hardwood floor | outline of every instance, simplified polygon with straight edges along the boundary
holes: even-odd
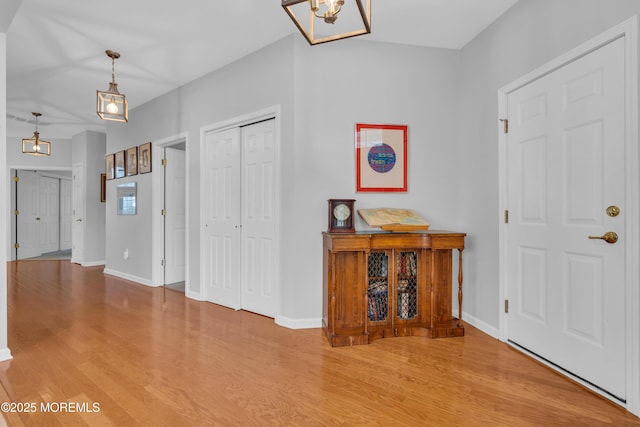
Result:
[[[0,363],[0,400],[37,405],[34,413],[4,413],[9,426],[106,425],[188,426],[203,425],[236,426],[289,426],[373,425],[396,426],[522,426],[589,425],[640,426],[640,419],[468,325],[466,337],[436,340],[412,337],[379,340],[368,346],[330,348],[321,329],[292,330],[276,326],[272,319],[242,311],[233,311],[213,304],[186,299],[182,293],[149,287],[102,275],[102,267],[83,268],[65,261],[19,261],[8,263],[8,309],[9,343],[14,360]],[[60,402],[72,402],[77,412],[60,411]]]

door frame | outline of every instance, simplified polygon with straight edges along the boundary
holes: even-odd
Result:
[[[157,141],[153,141],[152,148],[152,168],[157,172],[152,174],[152,240],[151,244],[152,248],[152,286],[157,287],[164,285],[164,266],[161,264],[164,257],[164,219],[162,213],[164,198],[164,174],[159,172],[162,170],[163,149],[167,147],[184,142],[185,144],[185,158],[188,164],[189,154],[189,132],[184,132],[179,134],[167,137]],[[189,297],[189,272],[190,268],[189,253],[190,249],[189,240],[190,185],[189,178],[188,168],[185,177],[185,294]]]
[[[249,113],[205,126],[200,128],[200,153],[204,153],[204,146],[207,134],[219,132],[232,128],[239,127],[270,119],[275,119],[274,127],[275,131],[274,143],[275,147],[275,178],[274,198],[275,232],[276,240],[275,244],[274,292],[275,303],[274,310],[274,320],[277,324],[280,314],[280,268],[281,250],[280,219],[281,163],[281,105],[274,105],[264,109]],[[200,237],[205,234],[205,201],[206,197],[203,184],[200,188]],[[200,238],[200,277],[204,279],[205,269],[205,240]],[[200,182],[205,182],[204,169],[204,156],[200,158]],[[207,301],[206,288],[202,284],[199,299]]]
[[[63,175],[57,175],[56,172],[73,172],[73,167],[38,167],[14,165],[7,165],[6,170],[6,182],[11,183],[7,190],[7,206],[12,208],[11,212],[7,215],[6,228],[6,261],[16,261],[15,246],[15,231],[17,227],[16,220],[13,210],[16,209],[15,204],[15,188],[14,175],[17,170],[37,171],[51,174],[49,176],[62,179],[71,179]]]
[[[510,93],[619,38],[625,38],[625,128],[626,173],[625,177],[626,191],[626,227],[629,238],[625,239],[626,263],[625,275],[626,287],[625,295],[626,303],[626,371],[628,379],[626,386],[626,409],[636,415],[640,415],[640,367],[637,362],[640,358],[640,267],[636,261],[640,255],[640,201],[638,129],[638,17],[634,16],[613,28],[597,36],[498,90],[498,119],[507,118],[507,98]],[[507,135],[503,130],[503,122],[497,121],[499,140],[498,158],[499,168],[499,282],[499,339],[505,343],[508,338],[508,327],[507,316],[503,309],[503,301],[508,300],[507,283],[508,254],[507,247],[509,229],[502,214],[508,209],[507,177],[508,157]],[[620,403],[590,384],[574,377],[570,377],[589,389],[616,403]],[[537,360],[566,376],[566,373],[542,359]]]

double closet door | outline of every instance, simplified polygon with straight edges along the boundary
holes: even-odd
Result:
[[[275,278],[277,274],[278,251],[277,232],[277,180],[275,120],[271,119],[245,126],[205,134],[203,148],[202,169],[204,222],[203,226],[202,271],[205,297],[208,301],[235,309],[243,309],[271,317],[275,317]]]

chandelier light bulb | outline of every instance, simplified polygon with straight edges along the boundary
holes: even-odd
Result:
[[[106,106],[106,110],[111,114],[117,114],[119,111],[119,109],[113,98],[112,98],[111,102]]]

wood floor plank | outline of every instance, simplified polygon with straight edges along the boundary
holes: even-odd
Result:
[[[99,404],[99,412],[43,411],[5,414],[7,425],[192,426],[301,426],[368,425],[421,426],[546,426],[551,425],[640,426],[639,418],[467,324],[465,337],[435,340],[417,337],[378,340],[367,346],[331,348],[320,329],[292,330],[277,326],[272,319],[242,311],[234,311],[209,303],[186,299],[180,292],[144,286],[102,274],[102,267],[83,268],[65,261],[19,261],[8,263],[8,331],[13,360],[0,363],[0,398],[13,402]]]

